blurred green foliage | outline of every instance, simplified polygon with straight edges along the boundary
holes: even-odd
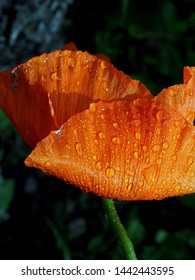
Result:
[[[116,243],[116,237],[107,223],[103,209],[101,199],[91,194],[82,193],[79,189],[68,185],[58,179],[46,176],[40,172],[25,167],[23,161],[30,151],[1,110],[0,113],[0,259],[122,259],[123,255]],[[150,3],[146,1],[121,0],[105,1],[76,0],[69,8],[68,13],[58,31],[61,37],[60,42],[64,33],[64,43],[74,41],[81,50],[87,50],[92,53],[104,53],[110,56],[114,65],[127,74],[142,81],[155,94],[165,87],[182,82],[182,72],[185,65],[195,65],[195,1],[158,1]],[[116,202],[116,207],[123,223],[135,246],[137,257],[143,259],[195,259],[195,195],[189,195],[181,198],[170,198],[162,201]],[[40,42],[36,42],[36,32],[33,36],[28,50],[28,39],[21,40],[26,32],[25,30],[18,39],[28,55],[21,57],[22,63],[27,57],[39,54]],[[10,66],[14,64],[13,46],[9,46],[9,33],[11,29],[10,17],[7,17],[8,25],[3,34],[8,39],[4,41],[4,50],[12,53]],[[36,20],[36,12],[33,16],[33,26],[41,24],[40,14]],[[4,11],[4,18],[9,10],[8,5]],[[3,70],[4,59],[0,59],[0,64]],[[56,48],[60,47],[56,38]],[[54,33],[48,31],[47,37]],[[18,63],[17,56],[14,62]]]

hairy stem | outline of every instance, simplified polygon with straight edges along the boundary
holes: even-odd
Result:
[[[104,199],[103,202],[105,212],[112,227],[118,238],[119,243],[123,251],[126,258],[127,259],[131,260],[135,260],[137,259],[136,256],[134,249],[134,247],[131,241],[128,236],[126,231],[119,218],[114,204],[112,199]]]

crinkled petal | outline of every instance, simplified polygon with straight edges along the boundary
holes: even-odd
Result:
[[[110,63],[96,57],[86,52],[67,50],[61,51],[59,50],[52,53],[35,57],[11,70],[5,71],[0,73],[0,106],[12,121],[23,138],[32,148],[53,130],[58,128],[73,115],[88,108],[90,103],[99,100],[103,100],[108,101],[114,99],[120,99],[125,97],[140,96],[147,96],[151,98],[149,90],[137,80],[133,80],[117,69]]]
[[[185,67],[184,70],[184,84],[180,84],[168,87],[167,89],[163,89],[155,98],[161,102],[168,104],[182,114],[186,119],[189,123],[193,125],[195,117],[195,67]]]
[[[129,100],[92,103],[89,109],[71,117],[59,130],[53,132],[38,144],[34,150],[28,157],[25,162],[27,166],[33,166],[48,174],[56,176],[79,187],[86,192],[92,192],[99,196],[121,200],[150,200],[155,199],[159,200],[168,197],[195,192],[195,128],[189,124],[181,114],[177,112],[169,106],[156,101],[145,98],[137,98],[134,100]]]

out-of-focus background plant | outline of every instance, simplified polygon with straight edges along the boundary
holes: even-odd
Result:
[[[146,1],[115,0],[111,1],[93,0],[54,0],[32,0],[26,1],[0,0],[0,70],[8,69],[17,65],[36,55],[62,48],[64,44],[72,41],[83,51],[87,50],[91,53],[104,53],[108,55],[116,67],[132,77],[140,80],[155,94],[165,87],[182,82],[183,66],[195,66],[195,1],[191,0],[177,2],[172,0],[158,1],[150,3]],[[91,194],[80,193],[80,190],[55,178],[49,177],[36,170],[26,168],[23,162],[30,151],[7,118],[0,109],[0,259],[123,259],[120,249],[116,250],[116,238],[106,222],[101,199]],[[134,244],[138,259],[195,259],[195,195],[189,195],[181,198],[170,198],[162,201],[116,202],[118,213]]]

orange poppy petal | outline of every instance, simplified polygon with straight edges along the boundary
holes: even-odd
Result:
[[[61,49],[64,50],[69,50],[74,51],[78,51],[78,49],[75,43],[74,42],[70,42],[66,44],[65,44],[63,48]]]
[[[44,54],[38,57],[35,57],[13,69],[0,73],[0,106],[9,117],[26,142],[33,147],[42,139],[47,136],[50,131],[60,127],[65,122],[73,115],[86,109],[92,101],[103,100],[109,100],[137,95],[151,97],[150,93],[143,84],[136,80],[133,80],[117,69],[112,64],[100,59],[86,52],[64,50],[66,51],[58,51],[48,54]]]
[[[166,197],[185,194],[195,192],[195,128],[188,123],[180,114],[170,107],[146,98],[138,98],[133,101],[129,100],[92,103],[89,109],[72,117],[57,131],[53,132],[36,146],[34,150],[28,157],[24,163],[28,166],[33,166],[44,171],[45,173],[56,176],[79,187],[86,192],[90,191],[99,196],[121,200],[143,200],[162,199]]]
[[[67,50],[78,51],[78,49],[75,43],[71,42],[67,43],[62,49],[63,50]],[[94,55],[100,59],[104,60],[108,62],[111,62],[110,58],[106,55],[102,53],[98,54],[96,54]]]
[[[182,114],[186,119],[189,123],[193,125],[195,116],[195,67],[185,67],[184,70],[184,84],[175,85],[162,90],[155,98],[160,101],[170,105],[172,107]]]

